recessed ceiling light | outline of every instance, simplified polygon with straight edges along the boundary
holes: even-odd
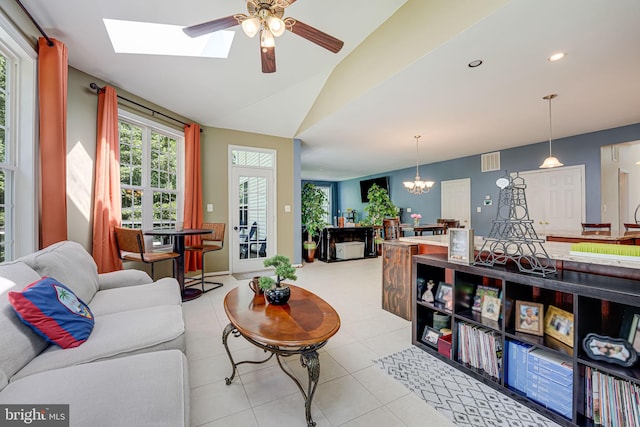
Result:
[[[548,58],[548,61],[553,62],[563,59],[566,55],[564,52],[560,52],[552,55]]]
[[[468,66],[468,67],[473,68],[475,68],[481,65],[482,65],[483,61],[478,59],[479,60],[474,60],[469,63]]]
[[[235,32],[231,31],[220,31],[194,38],[188,37],[182,30],[182,26],[130,21],[103,19],[103,21],[115,52],[120,53],[157,55],[187,56],[219,58],[227,58]]]

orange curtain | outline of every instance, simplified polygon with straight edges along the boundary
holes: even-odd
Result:
[[[38,40],[38,74],[39,96],[39,125],[40,145],[39,149],[41,190],[40,213],[40,249],[57,242],[67,239],[66,177],[66,126],[67,104],[68,56],[66,45],[52,38],[53,46],[48,46],[47,40],[42,37]]]
[[[98,109],[94,194],[93,213],[93,257],[97,265],[99,273],[104,273],[123,269],[122,263],[119,258],[115,238],[115,227],[121,224],[121,206],[119,152],[118,110],[117,94],[114,88],[107,86],[98,93]]]
[[[200,147],[200,127],[192,123],[184,126],[185,136],[185,194],[184,217],[184,228],[201,228],[203,223],[202,196],[201,154]],[[185,252],[185,272],[200,270],[202,267],[201,259],[190,252]],[[185,239],[185,246],[200,244],[200,236],[187,236]]]

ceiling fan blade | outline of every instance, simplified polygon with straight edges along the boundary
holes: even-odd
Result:
[[[262,73],[272,73],[276,71],[275,52],[275,47],[261,47],[261,51]]]
[[[284,21],[287,29],[295,34],[304,38],[334,53],[338,53],[342,48],[344,43],[340,40],[315,28],[293,18],[286,18]]]
[[[247,17],[244,15],[234,15],[214,20],[191,26],[183,28],[184,33],[191,37],[197,37],[206,34],[222,30],[238,25],[241,21],[243,17]]]

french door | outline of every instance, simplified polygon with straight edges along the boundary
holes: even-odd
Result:
[[[275,203],[275,185],[274,181],[275,171],[275,153],[246,147],[231,147],[230,181],[229,204],[230,210],[229,215],[231,227],[230,234],[231,243],[230,254],[231,260],[230,265],[233,273],[256,271],[264,269],[263,262],[265,258],[270,257],[276,254]]]

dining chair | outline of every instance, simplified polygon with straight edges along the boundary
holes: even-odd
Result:
[[[638,223],[624,223],[625,231],[627,231],[640,232],[640,224]]]
[[[223,286],[224,283],[205,280],[205,255],[210,252],[218,251],[222,249],[224,245],[224,237],[226,225],[225,223],[203,223],[202,229],[210,229],[212,233],[201,235],[201,244],[186,246],[184,250],[195,254],[200,257],[202,265],[201,275],[198,277],[188,278],[191,280],[185,285],[188,287],[201,283],[201,288],[203,293],[216,289]],[[205,290],[205,284],[215,285]]]
[[[396,240],[401,236],[400,227],[400,222],[398,218],[388,218],[383,220],[383,232],[384,240]]]
[[[451,219],[438,218],[437,221],[438,224],[442,224],[445,226],[444,230],[444,234],[447,234],[447,230],[450,228],[459,228],[459,220]]]
[[[142,230],[123,227],[115,227],[116,243],[120,260],[127,261],[142,262],[151,265],[151,277],[155,281],[154,266],[157,262],[172,260],[172,274],[175,278],[177,264],[177,260],[180,255],[174,252],[156,251],[147,252],[145,248],[144,237]]]
[[[582,228],[583,232],[596,231],[601,231],[610,232],[611,230],[611,223],[581,223]]]

